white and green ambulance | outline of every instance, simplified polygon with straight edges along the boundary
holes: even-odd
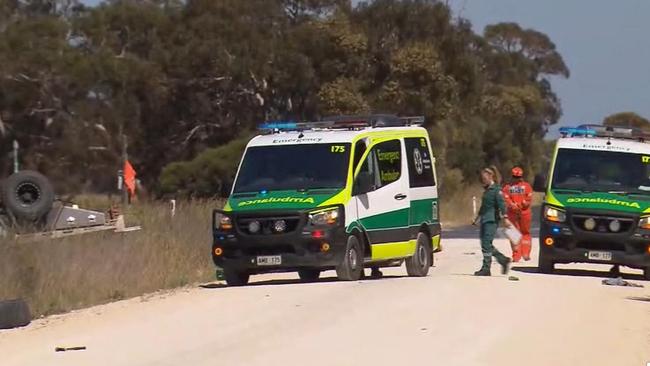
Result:
[[[634,129],[606,127],[597,125],[586,125],[575,128],[564,128],[560,130],[562,136],[557,142],[549,178],[537,177],[534,190],[546,192],[541,220],[539,266],[540,271],[544,273],[552,272],[556,263],[586,262],[627,266],[644,270],[645,279],[650,279],[650,136]]]
[[[338,117],[316,122],[288,122],[266,123],[260,128],[268,133],[253,138],[247,145],[229,198],[223,210],[214,210],[212,255],[215,265],[223,269],[228,285],[245,285],[250,275],[271,272],[297,271],[301,279],[307,281],[316,280],[323,270],[334,269],[341,280],[357,280],[363,276],[364,267],[398,266],[405,262],[408,274],[412,276],[426,276],[433,263],[433,253],[439,249],[441,231],[438,215],[438,194],[434,159],[427,131],[418,125],[424,120],[420,117],[402,118],[390,115],[373,115],[364,117]]]

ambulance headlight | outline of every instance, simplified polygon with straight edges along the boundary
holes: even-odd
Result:
[[[329,208],[321,210],[315,211],[309,213],[309,222],[313,225],[334,225],[339,222],[340,214],[340,210],[337,206],[332,208]]]
[[[214,230],[223,231],[230,231],[233,227],[232,223],[231,218],[222,212],[220,211],[215,210],[213,213],[213,228]]]
[[[639,228],[650,230],[650,216],[644,216],[646,217],[642,217],[639,222]]]
[[[563,210],[553,207],[548,206],[544,208],[544,216],[547,221],[555,222],[559,222],[561,223],[566,221],[566,214]]]

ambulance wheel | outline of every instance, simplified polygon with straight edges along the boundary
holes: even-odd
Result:
[[[408,275],[414,277],[423,277],[427,275],[433,259],[430,239],[428,235],[422,232],[419,232],[417,238],[415,252],[412,256],[406,259],[406,267]]]
[[[355,281],[361,279],[364,268],[364,254],[359,239],[354,235],[350,235],[347,240],[345,252],[341,263],[336,268],[337,277],[341,280],[346,281]]]
[[[302,269],[298,271],[298,274],[301,281],[306,282],[313,282],[319,279],[321,271],[318,269],[312,269],[306,268],[308,269]]]
[[[543,250],[540,250],[538,262],[538,272],[541,273],[545,274],[549,274],[553,273],[554,269],[554,265],[553,261],[548,258],[543,254]]]
[[[245,272],[235,270],[226,268],[224,268],[223,272],[224,278],[228,286],[244,286],[248,284],[250,276],[250,274]]]
[[[0,329],[9,329],[26,326],[31,322],[32,318],[28,304],[22,299],[16,299],[14,300],[0,301]]]

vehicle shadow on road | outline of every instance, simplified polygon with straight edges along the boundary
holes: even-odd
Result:
[[[650,296],[642,297],[632,296],[625,298],[628,300],[644,302],[646,302],[650,303]]]
[[[228,286],[224,283],[211,283],[207,284],[200,284],[198,287],[202,289],[218,289],[227,287]]]
[[[627,280],[633,280],[644,281],[643,275],[637,274],[621,273],[617,276],[613,276],[610,272],[606,271],[602,271],[578,269],[555,269],[552,274],[545,274],[548,275],[573,276],[580,277],[611,278],[615,278],[620,277]],[[538,271],[540,270],[536,267],[526,267],[516,266],[511,268],[512,271],[533,274],[542,275],[546,275]]]
[[[334,277],[324,277],[326,278],[321,278],[315,281],[303,281],[299,279],[284,279],[264,280],[255,282],[253,281],[242,287],[269,286],[294,285],[305,285],[321,283],[332,283],[336,282],[345,283],[348,281],[341,281]],[[375,279],[367,277],[357,281],[350,281],[351,282],[370,282],[403,278],[407,278],[409,276],[389,275],[384,275],[382,278]],[[199,288],[206,289],[219,289],[229,287],[224,283],[211,283],[207,284],[203,284],[199,285]]]

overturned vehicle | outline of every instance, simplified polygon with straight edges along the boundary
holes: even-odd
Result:
[[[102,231],[125,232],[139,230],[139,226],[126,228],[123,216],[112,208],[105,212],[83,209],[71,204],[56,199],[53,187],[49,180],[43,175],[35,171],[25,170],[10,175],[2,184],[2,192],[0,200],[0,236],[7,238],[14,238],[26,241],[62,237],[87,233]]]

